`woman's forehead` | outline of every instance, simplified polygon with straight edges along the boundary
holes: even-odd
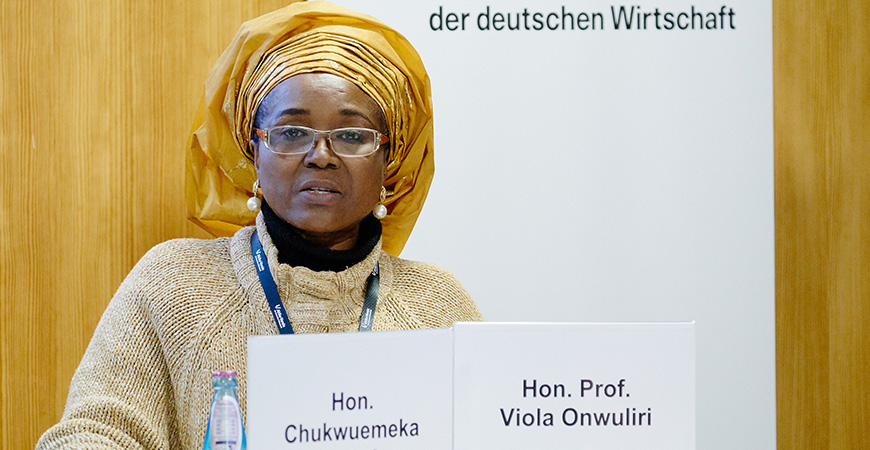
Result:
[[[314,72],[294,75],[278,83],[265,97],[259,107],[262,118],[269,120],[276,120],[284,116],[299,117],[315,117],[325,115],[348,118],[357,118],[370,122],[371,126],[385,129],[386,121],[382,109],[377,102],[351,81],[333,74],[320,72]]]

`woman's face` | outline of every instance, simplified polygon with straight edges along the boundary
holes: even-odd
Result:
[[[308,153],[293,155],[276,154],[270,151],[260,139],[253,141],[255,167],[264,198],[279,217],[302,231],[305,238],[328,248],[337,249],[351,249],[356,242],[360,222],[377,205],[385,174],[385,157],[383,148],[366,157],[341,157],[332,151],[325,136],[320,136]],[[324,131],[345,127],[364,127],[386,133],[383,116],[378,104],[354,84],[338,76],[324,73],[308,73],[293,76],[275,86],[262,101],[256,127],[267,128],[282,125],[297,125]]]

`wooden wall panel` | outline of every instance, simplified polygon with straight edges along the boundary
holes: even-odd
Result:
[[[0,3],[0,200],[0,448],[31,449],[39,435],[60,417],[72,373],[107,302],[135,261],[154,244],[177,236],[206,236],[185,220],[182,163],[190,122],[206,72],[244,20],[286,4],[288,0],[186,2],[181,0],[117,1],[110,0],[35,2],[20,0]],[[870,107],[870,5],[860,0],[790,2],[774,0],[774,102],[776,190],[778,448],[783,449],[870,449],[870,406],[867,399],[870,374]]]
[[[825,153],[813,150],[825,148],[825,118],[815,99],[824,98],[827,79],[824,45],[824,21],[814,17],[819,11],[805,5],[806,13],[797,12],[799,5],[780,0],[774,2],[773,24],[774,62],[775,204],[777,356],[777,405],[778,449],[829,449],[828,358],[827,291],[825,287],[827,252],[827,218],[819,208],[825,201]]]
[[[0,160],[0,259],[0,449],[30,449],[40,434],[60,418],[72,375],[106,304],[131,267],[152,245],[177,236],[208,236],[187,221],[183,197],[184,154],[193,115],[206,74],[244,20],[288,4],[289,0],[187,2],[182,0],[114,1],[52,1],[0,1],[0,136],[3,154]]]
[[[870,448],[870,334],[870,2],[838,3],[830,15],[832,27],[830,34],[833,63],[831,133],[827,182],[829,193],[830,248],[829,289],[830,359],[830,416],[832,449]]]
[[[782,450],[801,449],[870,449],[870,253],[870,4],[860,0],[792,2],[776,0],[774,4],[774,103],[776,216],[777,368],[778,447]]]

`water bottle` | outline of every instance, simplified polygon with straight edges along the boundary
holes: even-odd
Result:
[[[205,437],[203,446],[203,450],[246,450],[246,441],[241,411],[236,392],[237,383],[236,378],[238,374],[234,371],[213,371],[213,378],[214,395],[212,403]]]

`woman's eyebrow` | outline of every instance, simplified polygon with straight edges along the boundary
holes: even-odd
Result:
[[[359,111],[352,109],[341,109],[340,112],[343,116],[358,116],[369,121],[370,121],[369,117],[363,113]]]
[[[296,107],[283,110],[279,113],[278,117],[289,116],[310,115],[310,110],[302,108],[294,108]],[[362,118],[371,123],[371,119],[365,114],[357,110],[353,109],[346,108],[339,111],[341,115],[346,116],[357,116]]]
[[[375,121],[367,115],[362,112],[358,111],[354,109],[341,109],[340,112],[343,116],[350,117],[360,117],[371,126],[374,127],[377,125]]]
[[[306,109],[298,108],[289,108],[279,112],[281,113],[277,116],[279,117],[287,115],[293,116],[302,115],[309,115],[310,111]]]

